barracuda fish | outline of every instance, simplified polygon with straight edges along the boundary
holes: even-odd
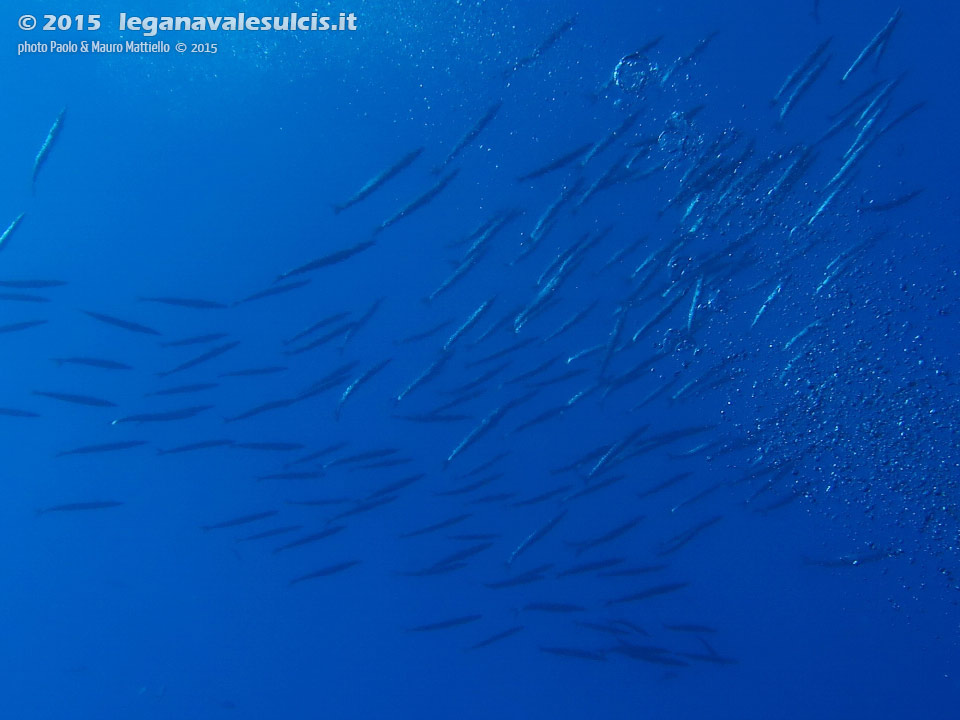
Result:
[[[529,304],[514,318],[513,327],[515,333],[519,333],[526,323],[531,319],[544,311],[552,297],[576,268],[582,257],[582,248],[578,247],[566,256],[549,279]]]
[[[81,357],[67,357],[63,358],[53,358],[52,361],[59,367],[65,365],[78,365],[108,370],[133,370],[131,366],[116,361],[99,358]]]
[[[239,449],[269,452],[290,452],[303,448],[303,445],[298,443],[274,442],[239,442],[232,444],[232,447]]]
[[[343,525],[334,525],[317,532],[298,538],[273,549],[271,553],[275,554],[316,542],[327,538],[337,534],[347,528]]]
[[[81,395],[63,393],[40,391],[33,391],[32,394],[37,396],[50,398],[69,403],[95,407],[116,407],[116,404],[110,401],[99,398]]]
[[[810,146],[801,146],[792,152],[794,158],[785,169],[776,182],[766,193],[764,200],[765,206],[772,206],[785,197],[800,179],[805,171],[812,165],[816,155]]]
[[[433,524],[428,526],[404,533],[399,536],[402,538],[408,538],[436,532],[440,530],[448,528],[458,524],[472,517],[472,513],[464,513]]]
[[[400,497],[396,495],[391,495],[368,500],[356,504],[353,508],[344,511],[331,518],[328,522],[332,522],[336,520],[360,514],[364,514],[384,505],[394,502]]]
[[[116,317],[99,313],[84,310],[83,313],[89,317],[103,323],[129,331],[136,333],[159,336],[162,334],[154,329],[138,323],[124,320]]]
[[[708,487],[691,497],[682,501],[670,509],[670,513],[675,513],[684,508],[692,505],[707,497],[720,489],[729,485],[726,481],[721,481]]]
[[[537,278],[536,285],[542,286],[545,280],[556,276],[559,271],[570,258],[581,256],[604,239],[612,231],[612,226],[608,226],[593,236],[589,233],[584,234],[564,251],[557,254],[553,261]]]
[[[57,457],[76,455],[98,454],[125,450],[146,445],[147,441],[134,440],[128,441],[85,446],[57,453]]]
[[[516,182],[521,183],[536,179],[564,168],[574,163],[577,159],[582,157],[593,145],[593,143],[588,143],[578,147],[571,151],[542,166],[535,169],[517,178]]]
[[[17,409],[0,407],[0,416],[15,418],[37,418],[41,415],[31,412]]]
[[[233,303],[234,307],[256,301],[288,293],[304,287],[312,282],[308,279],[292,282],[282,285],[277,285],[255,293]]]
[[[512,433],[517,433],[543,423],[555,417],[561,416],[569,407],[566,403],[562,405],[549,408],[531,419],[522,423],[513,429]]]
[[[304,353],[322,346],[335,339],[341,336],[346,336],[357,327],[357,322],[352,321],[341,325],[335,328],[326,334],[312,341],[306,345],[284,352],[285,355],[295,355]]]
[[[522,607],[523,611],[534,611],[556,613],[567,613],[582,612],[587,609],[583,606],[565,603],[545,602],[533,602]]]
[[[627,154],[622,154],[615,162],[588,187],[573,205],[571,210],[574,214],[598,193],[626,180],[630,177],[626,170]]]
[[[576,549],[576,554],[579,555],[600,545],[608,543],[621,537],[633,529],[645,519],[647,515],[638,515],[622,524],[595,538],[582,541],[566,543],[570,546]]]
[[[806,223],[809,228],[825,211],[837,196],[840,193],[849,185],[851,178],[845,178],[837,184],[837,186],[827,196],[818,208],[811,216]],[[838,175],[842,173],[858,159],[864,146],[861,146],[861,150],[856,153],[848,160],[848,164],[843,167]]]
[[[212,333],[214,334],[209,334],[191,337],[176,341],[161,343],[161,347],[178,347],[189,346],[197,344],[202,344],[222,339],[228,336],[224,333]]]
[[[388,484],[369,494],[366,499],[371,499],[383,496],[405,488],[421,480],[426,475],[422,474],[416,474]]]
[[[559,24],[547,37],[544,41],[533,50],[530,54],[519,59],[509,68],[504,73],[503,78],[507,79],[513,74],[519,70],[532,64],[559,41],[563,36],[575,26],[576,16],[572,16]]]
[[[901,75],[885,83],[880,90],[857,116],[853,124],[858,127],[862,126],[868,119],[877,115],[883,111],[889,104],[890,100],[890,96],[895,88],[901,83],[907,73],[902,73]],[[859,141],[856,141],[852,144],[857,145]]]
[[[519,306],[513,310],[508,312],[492,323],[487,328],[468,344],[469,348],[477,347],[500,330],[507,326],[510,320],[516,312],[519,312]]]
[[[426,297],[424,298],[424,302],[428,303],[432,302],[443,293],[450,289],[453,285],[462,279],[473,268],[478,264],[483,257],[484,253],[481,249],[468,255],[439,286]]]
[[[38,516],[50,513],[61,512],[68,512],[110,509],[123,506],[124,502],[114,501],[92,501],[88,502],[71,503],[52,506],[45,508],[39,509],[35,512]]]
[[[484,114],[461,138],[450,151],[441,163],[432,170],[433,174],[439,174],[470,144],[474,141],[496,116],[502,106],[502,101],[498,101],[491,106]]]
[[[481,437],[488,432],[499,423],[507,412],[507,406],[501,406],[489,414],[472,430],[467,435],[451,452],[447,457],[444,464],[445,466],[449,465],[452,461],[466,449],[475,443]]]
[[[392,165],[365,183],[353,196],[343,203],[333,205],[333,212],[337,214],[362,201],[412,164],[422,153],[425,148],[419,147],[409,152]]]
[[[925,101],[921,101],[911,106],[889,122],[877,132],[877,138],[884,135],[905,120],[927,105]]]
[[[352,472],[365,471],[373,469],[378,469],[401,466],[413,462],[412,458],[405,457],[401,458],[395,458],[376,462],[354,467],[349,470]]]
[[[15,289],[47,289],[61,287],[69,284],[65,281],[53,280],[0,280],[0,287]]]
[[[880,31],[873,37],[856,58],[841,78],[841,82],[845,82],[850,76],[854,72],[868,59],[871,54],[878,53],[878,61],[880,55],[896,25],[902,15],[902,8],[898,8]]]
[[[510,637],[520,632],[524,629],[524,625],[512,627],[488,637],[471,646],[468,650],[475,650],[483,648]]]
[[[824,324],[819,320],[815,320],[805,327],[784,344],[783,349],[785,351],[789,350],[795,343],[802,339],[808,334],[815,329],[821,328]]]
[[[239,538],[234,542],[238,543],[256,541],[270,538],[296,531],[302,528],[301,524],[288,526],[278,527],[241,538]]]
[[[621,642],[621,644],[608,651],[621,654],[631,659],[649,663],[674,667],[688,667],[689,663],[672,657],[668,649],[651,646],[644,646]]]
[[[526,338],[513,343],[508,346],[476,360],[465,363],[464,368],[471,368],[482,365],[515,353],[519,350],[536,342],[536,338]]]
[[[750,325],[751,329],[755,326],[772,301],[781,293],[784,281],[780,281],[772,292],[768,296],[759,309]]]
[[[710,518],[675,536],[661,545],[657,555],[661,557],[671,554],[677,551],[693,540],[705,530],[722,520],[723,516],[718,515]]]
[[[606,577],[632,577],[660,571],[667,569],[668,565],[653,565],[651,566],[641,566],[598,573],[599,576]]]
[[[451,319],[447,319],[425,330],[395,341],[394,342],[395,345],[402,345],[414,343],[432,337],[451,325],[454,321]]]
[[[636,443],[642,434],[648,430],[650,426],[646,424],[635,429],[621,440],[611,445],[607,451],[603,453],[587,474],[588,479],[608,469],[628,447]]]
[[[775,105],[797,82],[799,78],[801,78],[807,74],[817,60],[823,53],[832,41],[832,37],[828,37],[817,46],[804,61],[789,74],[771,101],[771,105]]]
[[[661,76],[660,81],[660,86],[665,88],[677,72],[691,63],[707,50],[712,42],[719,33],[719,31],[714,31],[698,42],[698,43],[688,55],[682,56],[672,63]]]
[[[602,653],[584,650],[576,648],[559,646],[539,646],[541,652],[562,657],[601,662],[605,662],[606,658]]]
[[[269,510],[238,517],[209,525],[201,526],[201,530],[207,531],[217,529],[223,529],[235,527],[248,524],[271,517],[276,516],[279,512],[275,510]]]
[[[200,450],[209,449],[220,447],[228,447],[234,445],[234,441],[226,439],[220,439],[216,440],[202,441],[166,450],[157,449],[157,455],[176,454]]]
[[[364,314],[355,322],[350,324],[347,330],[340,347],[341,353],[346,347],[346,346],[359,331],[367,326],[381,306],[385,298],[381,297],[375,300]]]
[[[525,572],[503,580],[489,583],[485,583],[485,587],[492,589],[502,589],[530,584],[541,581],[547,578],[545,573],[553,567],[553,564],[545,564]]]
[[[286,504],[307,507],[325,507],[333,505],[339,505],[346,504],[353,501],[349,498],[343,497],[338,497],[334,498],[327,498],[310,500],[294,501],[286,501]]]
[[[686,290],[677,293],[664,305],[645,323],[638,328],[631,338],[631,343],[635,343],[649,330],[668,316],[675,307],[676,307],[686,294]]]
[[[116,425],[124,423],[132,423],[167,422],[183,420],[192,418],[201,413],[214,407],[206,404],[205,406],[195,406],[167,412],[139,414],[128,416],[114,420],[111,424]]]
[[[420,387],[439,375],[442,372],[443,368],[452,356],[451,354],[445,353],[432,363],[394,398],[396,403],[400,402],[416,389]]]
[[[622,564],[626,558],[616,557],[603,560],[580,564],[567,569],[557,574],[556,577],[565,577],[604,570]]]
[[[574,621],[576,625],[595,631],[617,636],[627,635],[631,634],[631,631],[612,625],[607,625],[586,621]]]
[[[349,456],[338,458],[324,465],[324,469],[341,465],[355,463],[359,463],[391,456],[400,451],[396,448],[384,448],[380,449],[367,451]]]
[[[700,624],[693,624],[685,623],[683,624],[663,624],[664,628],[673,632],[677,632],[701,634],[712,634],[717,632],[716,628]]]
[[[528,535],[513,551],[509,556],[507,560],[507,565],[511,567],[517,559],[531,547],[544,537],[560,523],[567,514],[567,510],[563,510],[543,525]]]
[[[503,363],[485,372],[464,384],[445,392],[446,394],[457,395],[471,391],[484,385],[503,371],[510,366],[512,361],[508,360]]]
[[[286,468],[318,460],[347,446],[348,443],[344,442],[338,442],[330,445],[289,463],[283,467]]]
[[[25,216],[25,213],[21,213],[10,223],[0,236],[0,251],[4,250],[8,245],[9,241],[13,234],[19,226]]]
[[[550,490],[528,499],[512,503],[513,507],[522,507],[529,506],[545,502],[566,492],[571,489],[571,485],[563,485],[554,489]]]
[[[36,180],[40,170],[47,158],[51,149],[57,138],[61,129],[67,108],[64,107],[57,116],[35,158],[31,176],[31,190],[35,187]]]
[[[634,253],[638,249],[649,241],[649,235],[642,235],[629,244],[619,247],[610,257],[593,275],[596,276],[611,267],[622,264],[623,260]]]
[[[283,345],[290,345],[311,335],[317,331],[334,323],[344,319],[349,316],[350,312],[339,312],[319,320],[290,338],[283,341]]]
[[[700,275],[695,285],[687,318],[686,329],[688,333],[692,333],[695,314],[697,309],[703,285],[703,275]]]
[[[230,371],[218,374],[218,378],[243,377],[250,377],[274,374],[288,370],[287,366],[269,366],[268,367],[241,369],[243,370]]]
[[[454,563],[438,566],[432,566],[418,570],[397,573],[398,575],[412,577],[427,577],[450,574],[459,570],[466,568],[468,564],[464,562]]]
[[[350,247],[344,249],[313,260],[302,265],[282,273],[276,277],[275,282],[279,282],[288,278],[310,273],[328,267],[341,263],[359,254],[375,245],[375,241],[372,240],[358,243]]]
[[[619,138],[628,132],[640,117],[640,111],[628,114],[621,123],[621,124],[606,134],[591,147],[584,155],[579,164],[579,168],[584,168],[591,160],[599,155]],[[623,161],[627,159],[624,156]]]
[[[159,396],[165,396],[194,393],[212,389],[220,386],[216,383],[199,383],[197,384],[184,385],[153,391],[145,394],[144,397]]]
[[[274,480],[295,480],[318,479],[325,476],[324,471],[316,471],[314,472],[283,472],[257,476],[257,481]]]
[[[352,382],[344,391],[339,400],[335,410],[335,418],[339,421],[343,407],[346,402],[358,388],[370,380],[386,367],[393,359],[387,358],[371,367]]]
[[[342,384],[349,379],[348,374],[357,364],[356,362],[350,362],[336,369],[323,378],[314,383],[297,395],[295,399],[299,402],[316,396],[324,392]]]
[[[527,242],[523,244],[519,255],[515,263],[528,255],[555,225],[560,211],[569,199],[579,192],[583,185],[583,178],[577,178],[573,183],[564,186],[554,202],[550,204],[538,219],[533,229],[528,235]]]
[[[455,552],[445,557],[434,563],[431,567],[436,568],[447,566],[464,561],[489,549],[495,543],[489,542],[483,542],[463,549]]]
[[[676,583],[670,583],[653,587],[646,590],[631,594],[607,601],[606,606],[630,603],[647,599],[654,597],[679,591],[689,586],[690,582],[678,582]]]
[[[444,344],[442,350],[447,353],[454,344],[460,338],[476,324],[480,318],[496,300],[496,295],[480,304],[477,308],[457,329],[447,340]]]
[[[428,204],[444,191],[444,189],[455,179],[459,172],[459,169],[455,169],[439,179],[431,188],[398,211],[392,216],[382,222],[374,231],[375,235],[379,233]]]
[[[874,109],[872,113],[864,121],[858,134],[842,157],[843,162],[848,160],[853,153],[866,146],[869,132],[873,129],[880,117],[890,104],[890,101],[887,101],[879,107]],[[860,125],[859,120],[854,122],[854,125]]]
[[[165,377],[197,366],[222,355],[240,345],[240,341],[232,341],[221,345],[220,345],[196,357],[184,362],[170,370],[158,373],[158,376]]]
[[[473,415],[455,414],[443,414],[436,412],[430,412],[428,413],[402,415],[393,415],[393,417],[411,422],[422,423],[451,423],[475,419]]]
[[[463,616],[419,626],[408,629],[411,632],[430,632],[448,629],[475,622],[482,619],[482,615],[477,614],[473,615]]]
[[[919,188],[887,201],[883,202],[870,201],[866,203],[862,202],[859,208],[860,212],[885,212],[907,204],[924,192],[925,188]]]
[[[255,407],[249,410],[234,416],[224,418],[224,422],[234,422],[256,416],[266,412],[291,406],[300,400],[300,398],[289,398],[268,402]]]
[[[468,493],[490,484],[503,476],[503,473],[497,473],[473,482],[448,490],[433,493],[436,496],[454,496]]]
[[[308,580],[326,577],[343,572],[359,564],[360,560],[352,560],[334,564],[298,577],[291,580],[287,585],[292,586]]]
[[[782,124],[787,115],[799,99],[812,85],[831,61],[832,56],[828,56],[807,71],[804,75],[797,83],[793,91],[781,107],[778,117],[778,122]]]
[[[222,303],[203,299],[193,298],[165,297],[140,297],[139,301],[192,309],[226,309],[228,306]]]

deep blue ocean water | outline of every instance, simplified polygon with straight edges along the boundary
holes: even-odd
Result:
[[[23,718],[599,718],[953,718],[960,688],[958,391],[957,8],[941,3],[906,5],[882,49],[841,83],[839,78],[898,8],[895,2],[490,3],[370,2],[315,8],[292,2],[67,2],[54,12],[103,14],[102,41],[142,40],[116,29],[118,14],[357,13],[358,30],[340,33],[160,33],[164,42],[217,42],[218,54],[15,54],[18,42],[54,39],[55,34],[17,30],[18,16],[42,11],[16,2],[0,13],[4,96],[0,228],[26,213],[0,250],[0,325],[43,320],[45,325],[0,333],[3,373],[0,407],[35,416],[0,415],[5,640],[0,655],[4,716]],[[779,123],[776,89],[828,37],[832,42],[797,77],[809,80]],[[354,206],[333,212],[369,180],[421,146],[415,161]],[[515,178],[609,136],[609,145],[534,180]],[[379,231],[380,225],[455,169],[457,173],[432,201]],[[277,282],[283,272],[373,240],[351,258]],[[500,108],[439,174],[431,171],[497,102]],[[225,307],[195,310],[142,298],[203,298]],[[78,356],[124,362],[130,371],[53,362]],[[442,357],[440,372],[397,403],[400,390]],[[224,354],[169,376],[157,375],[232,341]],[[445,354],[440,348],[485,300],[490,306]],[[67,109],[33,182],[30,175],[49,127]],[[843,106],[863,94],[849,122],[821,140]],[[203,406],[189,419],[113,422]],[[61,455],[65,450],[137,441],[145,444],[109,452]],[[87,310],[159,331],[159,337],[98,321]],[[424,301],[466,257],[467,272],[431,302]],[[35,393],[76,394],[113,403],[100,408]],[[174,455],[157,452],[215,439],[233,443]],[[276,552],[284,543],[342,525],[332,536]],[[300,279],[310,282],[277,296],[233,303]],[[149,395],[169,387],[211,383],[217,387],[176,395]],[[167,348],[160,344],[208,334],[223,336],[204,344]],[[400,535],[464,515],[462,522],[413,538]],[[346,312],[301,341],[283,344],[313,323]],[[576,542],[607,537],[643,515],[636,525],[579,554]],[[327,344],[297,354],[290,351],[340,327]],[[292,580],[354,560],[347,570],[291,584]],[[497,228],[474,256],[467,249],[491,222]],[[202,527],[274,511],[269,517],[206,531]],[[546,233],[534,227],[567,190]],[[95,510],[57,507],[105,500],[123,505]],[[489,588],[540,567],[529,584]],[[471,646],[512,627],[523,629],[482,649]],[[275,401],[290,401],[245,419],[225,420]],[[591,311],[562,335],[548,336],[585,308]],[[244,537],[293,525],[299,529],[255,541]],[[557,577],[592,560],[610,567]],[[292,461],[335,445],[327,456],[289,467]],[[609,171],[612,181],[588,198],[583,194]],[[334,372],[329,388],[313,396],[308,389]],[[858,159],[834,182],[850,147]],[[467,618],[449,629],[414,629]],[[515,504],[563,488],[542,503]],[[471,432],[477,440],[446,461]],[[315,477],[266,478],[295,470]],[[225,373],[282,367],[265,375]],[[709,38],[693,60],[675,63]],[[16,287],[39,279],[65,285]]]

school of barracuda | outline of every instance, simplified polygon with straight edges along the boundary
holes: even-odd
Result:
[[[275,459],[273,471],[252,476],[249,512],[209,518],[203,540],[299,557],[302,571],[288,578],[297,593],[358,571],[365,557],[328,552],[329,539],[341,534],[362,539],[368,523],[392,522],[405,528],[394,539],[419,561],[397,571],[416,582],[472,583],[476,601],[443,617],[412,618],[403,630],[456,635],[455,643],[475,650],[522,639],[529,616],[555,618],[555,641],[535,641],[542,652],[578,661],[634,661],[673,668],[738,662],[724,652],[722,631],[701,621],[641,624],[630,614],[651,599],[692,590],[697,579],[674,572],[670,560],[748,513],[772,514],[792,503],[810,503],[831,512],[890,513],[953,556],[957,540],[957,432],[950,422],[951,375],[935,358],[925,358],[911,327],[897,320],[896,305],[911,299],[884,284],[875,245],[898,228],[888,220],[923,190],[867,200],[868,160],[901,134],[925,103],[911,95],[908,77],[882,61],[902,14],[898,9],[854,58],[841,58],[824,38],[756,106],[769,106],[771,133],[760,138],[734,126],[710,127],[702,121],[703,104],[677,105],[677,90],[724,38],[715,32],[678,54],[667,37],[651,38],[617,61],[600,87],[582,88],[585,103],[611,103],[622,117],[596,135],[536,158],[497,158],[501,183],[549,188],[554,201],[542,207],[501,207],[477,226],[423,248],[451,261],[445,277],[412,276],[424,303],[408,312],[415,331],[399,336],[377,320],[390,297],[370,298],[367,304],[282,319],[283,337],[242,337],[216,330],[184,338],[174,333],[176,313],[239,314],[305,288],[342,266],[373,262],[396,225],[426,224],[431,205],[487,158],[471,152],[512,109],[511,78],[544,70],[578,25],[575,16],[546,31],[542,42],[502,71],[502,93],[475,116],[451,118],[451,146],[401,150],[352,195],[334,199],[332,213],[350,213],[398,177],[420,172],[422,187],[362,237],[330,239],[328,249],[293,267],[267,269],[262,286],[235,300],[150,295],[108,308],[77,307],[76,323],[99,324],[138,343],[157,344],[161,366],[144,373],[117,359],[64,352],[55,364],[81,366],[93,373],[142,373],[142,392],[136,397],[100,397],[95,384],[64,388],[55,375],[32,391],[31,407],[0,407],[8,421],[41,422],[65,403],[109,416],[109,422],[92,424],[89,444],[62,448],[58,462],[95,454],[106,466],[133,453],[156,453],[155,464],[174,456],[238,451]],[[363,395],[392,421],[422,434],[430,455],[378,443],[376,437],[337,437],[337,425]],[[248,386],[233,396],[259,399],[227,408],[195,399],[238,377],[254,383],[297,364],[317,370],[315,383],[268,398]],[[806,132],[807,141],[780,148],[778,133],[816,86],[841,81],[849,100]],[[606,193],[660,197],[657,218],[607,220],[590,212],[593,199]],[[57,280],[0,280],[4,306],[40,308],[68,284]],[[915,550],[853,536],[850,554],[807,560],[828,567],[847,567]],[[49,321],[34,311],[2,321],[5,352],[30,353],[30,336]],[[41,514],[123,512],[124,498],[53,498]],[[295,438],[275,438],[272,423],[289,408],[306,403],[324,420]],[[454,317],[447,303],[479,266],[499,265],[483,294],[458,299],[473,309]],[[38,194],[69,114],[59,114],[35,158],[31,182]],[[29,216],[20,214],[0,234],[0,257],[29,250]],[[599,443],[577,442],[585,406],[620,430]],[[575,601],[559,590],[570,577],[590,575],[598,597]],[[182,443],[156,447],[150,433],[158,423],[183,423]],[[263,347],[263,365],[237,368],[229,364],[235,347]],[[409,503],[437,508],[433,521],[405,527],[402,506]],[[482,556],[497,558],[499,571],[481,580],[463,570]],[[672,424],[671,407],[703,407],[698,425]],[[606,518],[607,530],[587,536],[577,531],[583,515]],[[145,303],[171,315],[162,331],[140,315]],[[644,526],[669,528],[652,544],[634,539]],[[513,624],[495,620],[497,606],[520,607]],[[653,457],[674,469],[664,474],[645,471]],[[587,327],[594,339],[587,345],[570,341]],[[399,373],[413,358],[422,371]]]

